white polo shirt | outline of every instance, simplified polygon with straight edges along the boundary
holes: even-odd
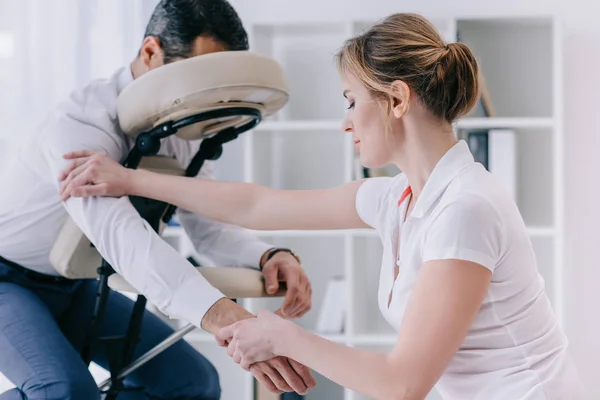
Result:
[[[577,400],[585,397],[569,355],[566,337],[560,329],[544,289],[544,282],[538,271],[536,259],[526,227],[513,200],[499,182],[480,164],[475,162],[465,142],[460,141],[441,158],[427,181],[410,215],[405,219],[407,200],[399,201],[409,186],[405,174],[367,179],[357,193],[356,206],[360,217],[377,231],[384,245],[378,299],[379,308],[387,321],[398,330],[421,265],[426,261],[444,259],[461,259],[478,263],[493,271],[492,280],[480,310],[459,349],[435,387],[444,399],[468,400],[537,400],[562,399]],[[400,269],[394,282],[394,268],[397,262]],[[391,290],[392,298],[389,308],[388,301]]]

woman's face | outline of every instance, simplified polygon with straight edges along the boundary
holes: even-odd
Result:
[[[361,164],[368,168],[376,168],[385,166],[391,163],[394,146],[393,141],[393,134],[386,131],[392,128],[393,118],[386,115],[383,103],[372,96],[364,85],[352,75],[343,76],[344,95],[349,103],[343,125],[344,132],[352,132],[355,145],[360,155]]]

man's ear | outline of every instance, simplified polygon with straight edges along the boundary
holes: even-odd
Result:
[[[411,94],[410,88],[404,81],[396,80],[391,85],[391,96],[392,112],[395,118],[399,118],[403,117],[407,113],[409,109],[409,105]]]
[[[141,60],[146,72],[157,67],[164,65],[164,53],[161,47],[160,41],[157,37],[149,36],[144,39],[140,51],[140,60]]]

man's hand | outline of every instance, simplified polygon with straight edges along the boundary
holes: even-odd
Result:
[[[260,362],[254,364],[250,367],[250,371],[257,380],[267,388],[271,392],[280,394],[284,392],[290,392],[294,391],[300,394],[306,394],[308,391],[316,386],[316,382],[309,368],[291,359],[279,356],[266,361]]]
[[[256,379],[272,392],[279,393],[295,391],[299,393],[305,393],[316,385],[316,381],[308,368],[292,360],[285,357],[276,357],[267,361],[259,362],[254,364],[250,367],[250,371]],[[219,329],[245,319],[254,317],[254,315],[229,299],[223,298],[215,303],[208,311],[204,317],[201,323],[202,328],[210,333],[215,334]],[[227,347],[228,343],[224,342],[219,345]]]
[[[286,281],[287,291],[285,299],[281,309],[277,310],[275,313],[283,317],[290,318],[299,318],[311,309],[312,288],[308,278],[298,260],[292,255],[286,252],[277,252],[272,258],[265,262],[262,268],[267,293],[272,294],[278,290],[279,286],[279,281]]]

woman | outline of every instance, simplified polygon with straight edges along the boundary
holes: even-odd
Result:
[[[495,179],[480,164],[475,163],[464,141],[456,141],[451,123],[468,112],[478,101],[478,66],[470,50],[463,43],[446,44],[428,21],[415,14],[394,14],[361,35],[348,40],[336,56],[349,105],[343,128],[354,138],[363,166],[374,168],[394,163],[403,173],[396,176],[367,179],[324,190],[282,191],[245,183],[228,183],[159,175],[139,170],[127,170],[100,154],[84,151],[64,156],[75,161],[63,172],[61,196],[134,195],[162,200],[213,219],[258,230],[375,228],[384,245],[378,301],[382,314],[398,332],[397,344],[387,355],[339,345],[303,330],[293,323],[264,310],[254,318],[230,325],[217,333],[217,341],[228,348],[228,354],[246,370],[253,363],[280,355],[292,358],[345,387],[375,399],[423,399],[435,385],[444,399],[582,399],[575,371],[569,360],[566,337],[560,330],[543,287],[525,225],[513,200]]]

